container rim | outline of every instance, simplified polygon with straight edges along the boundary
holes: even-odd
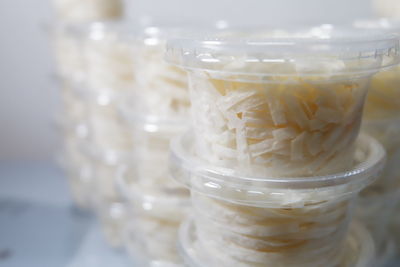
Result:
[[[362,134],[357,141],[357,147],[366,154],[366,159],[360,163],[356,163],[349,171],[327,175],[308,177],[276,177],[248,176],[239,174],[233,169],[213,166],[197,157],[192,153],[193,149],[193,135],[190,131],[175,139],[171,142],[170,157],[170,169],[173,177],[187,186],[195,190],[204,190],[204,193],[209,194],[209,188],[213,191],[225,188],[235,188],[241,192],[247,190],[248,193],[257,193],[258,190],[267,189],[298,190],[314,190],[320,188],[327,188],[356,183],[357,184],[371,183],[381,172],[385,164],[386,154],[382,145],[372,137]],[[203,186],[195,186],[201,180]]]

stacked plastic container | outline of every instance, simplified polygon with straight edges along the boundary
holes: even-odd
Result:
[[[124,90],[132,84],[132,54],[127,39],[119,39],[126,36],[120,32],[122,22],[116,21],[122,19],[123,11],[122,0],[91,0],[87,1],[65,0],[54,1],[57,23],[53,31],[54,46],[56,54],[58,76],[62,89],[63,114],[61,124],[64,130],[64,155],[66,170],[71,186],[71,191],[76,203],[80,207],[94,209],[103,223],[105,232],[110,245],[118,246],[120,242],[119,225],[124,215],[121,200],[114,187],[114,180],[122,167],[129,160],[130,138],[128,134],[119,124],[116,108],[119,91]]]
[[[64,138],[62,163],[69,181],[73,198],[78,207],[89,209],[93,206],[92,188],[93,176],[93,169],[91,158],[84,152],[89,144],[90,134],[88,122],[88,109],[86,103],[79,90],[79,84],[82,83],[85,77],[85,70],[82,52],[82,44],[77,26],[79,24],[99,19],[104,20],[116,19],[122,15],[122,2],[118,0],[94,1],[85,1],[82,5],[82,1],[68,0],[58,0],[53,2],[56,13],[54,26],[51,31],[51,36],[55,54],[56,64],[56,74],[61,90],[62,113],[58,122],[61,126]]]
[[[399,59],[399,46],[397,38],[351,30],[340,30],[324,26],[301,33],[244,33],[237,36],[170,40],[167,50],[167,61],[182,67],[188,71],[192,111],[192,131],[172,143],[171,174],[191,190],[192,216],[181,229],[180,248],[187,266],[375,266],[374,243],[368,232],[357,225],[349,229],[358,193],[378,178],[384,165],[385,153],[383,148],[374,138],[366,136],[358,137],[363,108],[371,77],[383,68],[397,64]]]
[[[134,54],[135,62],[134,71],[136,78],[135,86],[125,94],[119,111],[130,129],[133,146],[132,153],[135,159],[131,164],[135,174],[124,173],[120,176],[119,183],[120,190],[128,202],[127,217],[124,236],[126,249],[136,262],[139,261],[140,266],[178,266],[181,262],[175,244],[177,243],[179,226],[187,212],[189,201],[189,191],[177,183],[170,177],[168,169],[169,144],[171,139],[183,133],[186,128],[189,113],[189,98],[186,73],[178,68],[164,63],[165,44],[167,36],[178,34],[181,30],[175,27],[160,26],[153,23],[142,29],[135,39],[134,44]]]
[[[398,230],[400,223],[400,218],[398,214],[400,211],[400,207],[395,208],[399,204],[400,198],[400,166],[399,168],[400,155],[400,68],[398,67],[377,74],[372,80],[369,93],[366,104],[362,129],[375,138],[383,145],[387,152],[388,161],[384,172],[381,178],[375,183],[362,192],[360,201],[359,216],[367,221],[367,225],[372,232],[379,248],[382,261],[385,261],[393,255],[393,240],[397,241],[400,248],[400,236]],[[365,21],[359,21],[354,24],[360,28],[377,30],[400,35],[400,21],[384,19],[379,20]],[[392,220],[393,228],[389,229],[389,224]]]

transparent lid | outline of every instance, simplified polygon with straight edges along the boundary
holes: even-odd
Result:
[[[173,178],[195,191],[216,198],[244,205],[266,207],[289,206],[303,206],[307,204],[339,199],[343,197],[350,197],[376,180],[381,173],[385,163],[385,152],[382,146],[373,138],[362,134],[357,143],[356,159],[353,168],[345,172],[322,176],[304,177],[258,177],[239,174],[233,169],[214,166],[195,156],[193,152],[193,136],[190,132],[174,140],[171,144],[170,169]]]
[[[167,47],[166,60],[172,64],[178,65],[188,69],[212,71],[217,71],[237,75],[246,74],[267,76],[294,75],[323,75],[325,71],[320,65],[335,65],[333,73],[337,75],[356,74],[369,74],[399,63],[399,41],[397,37],[384,31],[360,29],[353,27],[336,27],[332,25],[323,25],[303,30],[264,30],[260,27],[253,31],[230,30],[218,33],[211,33],[202,37],[188,38],[173,38],[168,41]],[[310,66],[301,71],[293,67],[306,65]]]

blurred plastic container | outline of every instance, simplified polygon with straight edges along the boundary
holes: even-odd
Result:
[[[88,145],[87,140],[75,137],[77,136],[65,134],[64,137],[64,147],[61,159],[61,165],[63,168],[67,177],[70,188],[71,195],[75,203],[79,208],[87,210],[92,209],[94,204],[94,200],[92,192],[93,188],[93,163],[90,157],[84,153],[83,147]]]
[[[131,173],[124,173],[118,181],[119,188],[128,204],[127,212],[128,214],[125,233],[125,246],[135,261],[140,258],[143,266],[178,266],[180,262],[176,249],[178,227],[188,209],[189,197],[189,191],[170,177],[168,166],[170,140],[183,133],[186,128],[180,121],[169,120],[162,123],[159,119],[157,124],[146,121],[146,115],[140,120],[136,114],[122,109],[122,115],[129,125],[132,138],[133,148],[132,154],[135,158],[134,163],[130,165],[135,171]]]
[[[89,136],[90,134],[88,124],[88,109],[85,102],[76,91],[74,83],[66,81],[62,81],[61,88],[62,114],[58,117],[58,122],[60,133],[63,138],[63,150],[60,160],[61,165],[64,169],[69,182],[73,199],[77,206],[84,209],[88,209],[92,208],[94,199],[92,194],[93,182],[93,163],[91,157],[85,152],[90,143]]]
[[[123,198],[116,186],[116,179],[124,173],[128,175],[133,175],[134,169],[130,167],[134,161],[130,153],[122,153],[107,151],[100,151],[93,149],[91,152],[93,156],[94,168],[94,174],[92,192],[95,199],[95,205],[96,213],[101,223],[104,234],[108,242],[112,247],[119,248],[123,247],[123,232],[126,215],[126,206],[123,200]]]
[[[186,69],[189,74],[189,80],[196,154],[216,166],[222,166],[235,169],[243,174],[267,176],[298,176],[321,175],[344,171],[351,167],[354,150],[354,142],[358,134],[366,95],[371,76],[381,69],[399,63],[399,42],[397,38],[371,31],[351,30],[344,30],[322,27],[311,30],[302,37],[298,34],[280,32],[276,37],[267,34],[265,39],[262,34],[246,36],[246,34],[223,38],[213,37],[201,39],[176,39],[170,41],[167,50],[167,60]]]
[[[83,44],[81,36],[77,27],[71,25],[67,25],[59,23],[51,29],[51,33],[52,43],[55,55],[56,65],[56,75],[61,78],[71,81],[76,81],[78,82],[83,80],[85,76],[85,71],[83,55]]]
[[[81,32],[83,40],[83,54],[86,70],[86,86],[93,91],[97,93],[109,92],[111,94],[115,94],[132,88],[134,81],[134,64],[132,38],[135,30],[135,26],[127,21],[120,21],[116,22],[95,22],[81,27]]]
[[[286,178],[282,177],[242,176],[235,170],[212,165],[195,155],[194,137],[191,133],[172,142],[171,171],[174,178],[191,188],[194,220],[198,242],[196,249],[210,261],[204,266],[263,266],[270,263],[276,266],[336,266],[342,262],[344,252],[343,247],[348,231],[348,227],[357,195],[360,191],[378,178],[384,165],[385,152],[382,146],[370,137],[362,136],[355,147],[361,162],[352,161],[353,167],[345,172],[324,176]]]
[[[397,119],[400,115],[400,68],[399,66],[392,69],[381,72],[374,76],[371,82],[370,88],[365,108],[364,115],[365,120],[373,120],[375,121],[380,120]],[[361,20],[354,22],[355,27],[365,30],[377,30],[391,34],[400,35],[400,20],[382,19],[377,20]]]
[[[363,225],[357,222],[353,222],[351,225],[349,234],[344,245],[345,254],[341,262],[336,266],[345,267],[372,267],[378,265],[374,265],[375,259],[375,252],[374,243],[368,231]],[[185,262],[185,266],[192,267],[213,267],[212,263],[208,261],[204,255],[199,254],[198,248],[198,240],[194,223],[192,219],[190,219],[183,223],[180,230],[179,250]],[[274,266],[280,266],[275,264],[274,264]],[[231,266],[237,266],[236,264]]]
[[[118,19],[123,16],[123,1],[121,0],[57,0],[53,0],[53,5],[55,9],[56,15],[56,19],[65,23],[81,23],[93,21]]]
[[[165,47],[167,37],[176,36],[185,32],[182,28],[170,26],[158,26],[149,22],[147,26],[144,26],[134,39],[134,59],[135,57],[134,71],[136,79],[136,84],[125,96],[124,107],[126,111],[141,116],[145,115],[147,121],[151,121],[156,122],[160,120],[164,122],[169,121],[172,123],[185,123],[188,118],[190,105],[189,100],[187,73],[177,67],[167,64],[164,60]]]
[[[185,217],[189,209],[189,191],[183,187],[171,189],[161,184],[154,183],[152,187],[143,186],[137,183],[137,176],[131,176],[123,175],[118,181],[119,187],[127,202],[127,216],[124,233],[125,247],[134,260],[141,262],[140,266],[181,266],[182,262],[177,252],[178,227]]]

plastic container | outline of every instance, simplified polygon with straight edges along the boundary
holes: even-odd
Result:
[[[95,207],[97,216],[101,224],[106,239],[111,246],[117,248],[121,248],[123,245],[123,232],[126,213],[123,198],[116,186],[116,179],[124,173],[128,175],[133,175],[135,171],[132,167],[126,167],[132,165],[133,159],[129,153],[119,153],[117,152],[92,150],[94,166],[94,175],[92,193],[95,199]]]
[[[346,239],[344,246],[346,252],[338,266],[343,267],[357,266],[358,267],[370,267],[374,266],[375,258],[375,250],[374,243],[367,229],[361,224],[355,221],[351,226],[349,235]],[[209,261],[204,255],[199,254],[198,247],[198,238],[196,234],[195,225],[192,218],[182,224],[180,231],[179,250],[185,262],[185,266],[190,267],[209,267],[218,266]]]
[[[131,113],[126,113],[132,137],[133,147],[132,155],[136,158],[129,167],[135,170],[130,174],[125,172],[117,181],[121,192],[128,204],[128,216],[125,235],[125,246],[134,260],[141,259],[141,266],[179,266],[180,262],[176,249],[178,227],[188,209],[189,199],[189,191],[170,177],[168,167],[169,145],[171,139],[182,133],[186,129],[184,125],[164,123],[160,124],[155,124],[134,119]]]
[[[177,67],[166,63],[164,59],[166,40],[169,37],[184,34],[184,29],[171,26],[161,26],[149,22],[147,26],[143,26],[134,39],[134,59],[135,57],[134,71],[136,78],[135,86],[126,94],[123,104],[126,111],[141,117],[145,116],[147,121],[158,122],[185,123],[188,118],[190,105],[189,99],[187,75],[184,71]]]
[[[372,138],[365,136],[361,137],[356,146],[356,152],[361,162],[352,161],[353,166],[348,171],[325,176],[303,177],[279,177],[241,176],[236,170],[215,166],[195,155],[194,136],[190,133],[172,142],[171,163],[171,172],[174,178],[191,188],[194,219],[199,242],[199,253],[208,257],[214,265],[206,266],[263,266],[271,263],[275,266],[335,266],[341,262],[343,254],[343,248],[357,193],[378,178],[384,165],[385,152],[381,145]]]
[[[400,66],[395,67],[395,68],[379,73],[373,77],[370,88],[365,108],[364,115],[365,120],[380,120],[395,119],[400,116]],[[377,20],[363,20],[357,21],[353,24],[358,28],[366,30],[381,30],[379,31],[400,35],[400,20],[381,19]]]
[[[123,248],[124,241],[123,243],[125,233],[124,233],[126,218],[126,204],[123,202],[105,202],[101,203],[97,203],[96,214],[99,220],[105,238],[108,244],[115,249],[119,249]]]
[[[192,124],[194,129],[196,154],[214,165],[232,168],[244,174],[267,176],[300,176],[321,175],[344,171],[351,167],[354,150],[354,143],[359,131],[364,102],[371,76],[381,69],[399,63],[399,44],[397,38],[368,31],[354,30],[338,30],[331,26],[323,26],[311,30],[302,37],[299,33],[279,33],[277,38],[271,34],[264,38],[262,33],[252,33],[249,37],[245,33],[225,38],[214,37],[194,39],[177,39],[169,41],[166,58],[171,63],[180,66],[188,70],[192,108]]]
[[[66,23],[80,23],[93,21],[104,20],[117,19],[122,17],[123,13],[123,0],[87,0],[83,1],[79,0],[53,0],[53,5],[55,9],[56,19]]]
[[[64,137],[64,148],[62,154],[62,160],[61,164],[66,174],[70,189],[71,195],[76,206],[82,209],[87,210],[92,209],[94,204],[94,199],[92,194],[93,186],[93,163],[90,157],[84,153],[83,147],[87,145],[87,140],[79,138],[73,135],[66,134]]]
[[[135,176],[122,175],[118,181],[119,187],[127,203],[127,219],[125,225],[124,238],[125,247],[134,260],[141,262],[140,266],[181,266],[182,262],[177,252],[176,246],[178,237],[178,229],[180,224],[185,217],[189,209],[189,193],[187,189],[183,188],[176,188],[173,190],[160,184],[154,184],[151,188],[138,184]]]
[[[370,186],[361,193],[357,203],[356,218],[364,223],[364,224],[370,232],[375,244],[377,255],[377,259],[380,263],[375,266],[385,266],[386,263],[393,259],[395,250],[393,241],[395,236],[393,231],[390,231],[389,227],[391,220],[396,215],[396,204],[399,203],[400,195],[400,188],[390,190],[374,185]]]
[[[55,25],[51,31],[52,44],[55,56],[56,66],[56,75],[61,78],[71,81],[82,81],[85,76],[85,69],[83,57],[83,42],[78,30],[75,26],[60,23]]]
[[[86,69],[86,86],[93,91],[102,93],[107,90],[112,94],[118,93],[132,88],[134,84],[134,64],[132,38],[135,27],[127,21],[119,21],[117,22],[97,22],[82,26],[80,30],[83,40],[83,57]]]

